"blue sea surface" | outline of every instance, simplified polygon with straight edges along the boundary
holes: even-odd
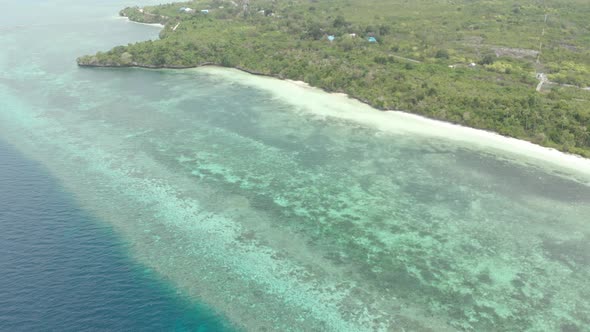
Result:
[[[511,150],[509,141],[493,138],[506,146],[451,132],[450,128],[378,111],[353,100],[286,82],[214,67],[184,70],[148,70],[128,68],[81,68],[76,65],[76,57],[147,39],[157,40],[161,27],[131,23],[116,16],[120,9],[133,4],[120,0],[78,0],[26,1],[0,0],[3,15],[0,21],[0,139],[4,144],[0,149],[0,331],[165,330],[218,331],[230,328],[251,331],[414,331],[590,331],[590,162],[564,156],[552,160]],[[156,4],[162,0],[141,0],[138,5]]]
[[[227,329],[213,312],[177,294],[173,288],[161,281],[149,270],[132,261],[125,246],[108,226],[92,217],[78,206],[74,198],[39,164],[27,159],[11,147],[0,141],[0,331],[82,331],[86,330],[139,331],[222,331]]]

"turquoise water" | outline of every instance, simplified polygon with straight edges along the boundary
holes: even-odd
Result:
[[[108,17],[126,4],[111,0],[97,7],[89,2],[62,1],[59,6],[46,4],[44,17],[29,18],[25,5],[11,5],[17,14],[0,31],[0,127],[0,136],[28,157],[39,161],[87,213],[113,229],[135,263],[147,267],[179,293],[219,313],[236,327],[254,331],[561,331],[587,331],[590,324],[590,241],[590,189],[587,174],[547,168],[545,164],[530,158],[401,130],[389,130],[338,116],[338,109],[346,107],[338,96],[322,96],[336,112],[325,112],[317,93],[293,85],[292,90],[264,89],[264,85],[286,86],[225,69],[154,71],[130,69],[79,69],[73,61],[76,56],[135,40],[154,38],[159,30]],[[291,91],[301,98],[285,98]]]
[[[178,331],[219,331],[228,330],[222,319],[211,310],[177,294],[173,288],[159,280],[148,268],[138,265],[128,257],[126,247],[108,227],[79,208],[74,199],[39,165],[25,158],[12,148],[0,142],[0,280],[0,331],[80,331],[84,330],[153,331],[173,330]]]

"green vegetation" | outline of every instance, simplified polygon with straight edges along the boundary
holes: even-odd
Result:
[[[407,1],[371,0],[291,0],[287,1],[255,0],[229,1],[213,0],[188,2],[141,8],[125,8],[121,14],[139,22],[167,24],[157,40],[116,47],[111,51],[77,59],[81,65],[107,66],[186,67],[215,64],[282,78],[300,80],[329,91],[343,92],[381,109],[400,109],[434,118],[488,130],[590,157],[590,91],[579,89],[590,85],[590,6],[587,0],[528,1],[522,5],[506,0]],[[546,73],[551,82],[538,93],[536,73]],[[193,12],[179,12],[180,7],[193,8]],[[377,43],[368,43],[369,36],[375,37]],[[328,34],[336,37],[332,43],[327,38]],[[208,14],[201,13],[200,9],[210,9]]]

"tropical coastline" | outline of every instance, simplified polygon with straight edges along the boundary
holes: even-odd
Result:
[[[391,113],[394,118],[389,121],[416,121],[421,123],[426,127],[422,130],[416,130],[415,133],[475,144],[508,152],[525,155],[533,159],[544,160],[548,161],[558,166],[570,169],[572,171],[579,171],[584,174],[590,174],[590,159],[577,155],[568,153],[552,148],[545,147],[531,142],[499,134],[495,132],[474,128],[430,118],[402,110],[382,110]],[[284,81],[291,83],[301,88],[308,89],[318,89],[334,96],[352,99],[369,106],[371,106],[346,94],[340,93],[329,92],[314,87],[303,81],[296,81],[285,79]],[[436,131],[434,127],[442,129],[447,129],[442,133]],[[363,121],[360,117],[354,121]],[[407,129],[404,125],[404,128],[397,128],[397,130]],[[431,126],[434,131],[428,130]]]
[[[47,11],[34,18],[27,3],[10,2],[8,24],[47,23],[47,29],[19,29],[1,35],[0,138],[39,163],[84,212],[116,234],[131,259],[170,288],[170,293],[197,305],[196,312],[177,307],[180,317],[169,314],[175,303],[160,302],[160,307],[124,291],[127,286],[137,286],[159,297],[133,280],[116,282],[130,306],[114,306],[110,291],[96,298],[96,277],[89,269],[99,258],[80,251],[81,268],[73,267],[75,279],[84,282],[92,292],[66,300],[83,300],[98,309],[77,320],[73,312],[55,316],[52,304],[75,286],[57,274],[74,258],[66,254],[57,264],[39,265],[41,271],[56,276],[48,310],[20,316],[19,294],[9,294],[13,306],[2,307],[17,327],[36,331],[38,324],[58,330],[102,329],[125,330],[146,329],[220,331],[226,326],[248,331],[500,331],[575,331],[590,326],[590,297],[589,234],[590,196],[585,164],[560,154],[538,160],[547,151],[499,137],[398,112],[383,112],[341,93],[347,89],[316,89],[301,81],[322,87],[336,70],[301,71],[319,75],[315,78],[280,71],[294,68],[295,61],[271,69],[281,54],[265,59],[271,43],[291,40],[275,28],[323,15],[327,1],[308,2],[318,13],[306,6],[300,20],[279,20],[284,11],[256,13],[245,22],[228,11],[192,12],[179,13],[179,5],[149,8],[182,22],[169,22],[162,35],[177,27],[174,35],[157,40],[157,29],[114,20],[108,15],[118,10],[119,0],[93,5],[67,0],[64,7],[47,4]],[[435,84],[421,88],[450,73],[488,79],[495,67],[450,69],[443,63],[427,63],[439,51],[416,45],[425,58],[413,55],[412,46],[400,44],[400,57],[422,60],[407,67],[399,62],[381,64],[381,55],[399,32],[388,32],[374,30],[380,46],[360,38],[350,43],[364,56],[350,59],[370,68],[433,78],[417,85],[415,93],[436,88],[441,99],[447,88]],[[22,205],[9,204],[17,196],[7,190],[9,230],[26,235],[42,226],[29,198],[43,200],[57,196],[27,181],[28,174],[17,164],[3,178],[22,182]],[[186,65],[213,50],[211,62],[226,65],[179,70],[156,69],[88,70],[72,65],[74,56],[125,44],[97,57],[117,64],[125,59],[144,64]],[[72,232],[80,221],[74,216],[45,225],[67,254]],[[30,291],[23,265],[31,267],[47,253],[28,251],[23,263],[1,271]],[[352,38],[336,34],[332,45],[328,39],[301,39],[301,44],[339,52]],[[260,43],[260,52],[232,58],[249,44],[222,45],[228,40]],[[461,18],[480,8],[451,6],[445,15]],[[113,281],[111,269],[127,270],[125,262],[100,270],[99,280]],[[514,11],[529,12],[537,8],[508,6],[509,19],[527,19]],[[541,99],[547,91],[536,92],[531,79],[522,88]],[[253,75],[228,67],[242,67],[284,79]],[[15,214],[32,210],[30,222],[24,224]],[[320,28],[343,24],[333,16]],[[69,215],[59,203],[54,210],[60,218]],[[80,246],[87,247],[95,235],[82,236]],[[199,28],[206,39],[190,44]],[[33,292],[25,301],[35,303],[42,293]],[[371,88],[383,93],[390,80]],[[338,58],[329,57],[310,64],[328,64]],[[127,319],[137,319],[141,324],[125,328]],[[507,89],[518,77],[507,73]],[[34,236],[29,239],[36,246],[46,236]],[[409,8],[437,2],[408,2]],[[361,13],[367,1],[355,1]],[[116,310],[116,320],[102,316]],[[413,75],[398,82],[417,82]],[[215,56],[230,55],[225,64]],[[346,95],[364,96],[364,89]],[[476,1],[487,11],[488,2]],[[153,40],[130,45],[129,41]],[[7,255],[0,255],[2,267]]]
[[[584,175],[590,175],[590,159],[582,156],[558,150],[558,149],[544,146],[528,141],[504,135],[488,130],[469,127],[459,124],[431,118],[404,110],[388,109],[378,109],[365,100],[359,99],[344,93],[327,91],[321,88],[315,87],[306,82],[293,80],[237,67],[228,68],[215,63],[205,63],[194,66],[157,66],[137,64],[121,66],[116,64],[92,63],[82,63],[78,64],[83,67],[130,67],[148,69],[168,69],[172,70],[187,69],[202,69],[206,72],[216,75],[220,75],[230,80],[236,79],[236,74],[232,70],[250,75],[265,77],[270,79],[283,81],[299,88],[314,90],[336,97],[348,99],[359,103],[351,106],[355,108],[365,108],[390,114],[394,117],[384,118],[373,118],[365,112],[358,112],[354,111],[344,115],[339,110],[331,113],[331,116],[339,117],[375,126],[376,128],[393,130],[397,132],[408,132],[465,143],[472,145],[494,149],[516,155],[522,155],[540,162],[545,162],[554,166]],[[267,84],[253,84],[263,89],[275,91],[274,83]],[[280,96],[297,105],[297,98],[288,98],[293,95],[289,93],[279,93]],[[590,185],[590,178],[583,180],[583,182]],[[229,75],[222,73],[227,71]],[[413,127],[407,127],[410,123]]]
[[[344,119],[371,126],[380,131],[398,133],[403,132],[462,143],[466,147],[472,146],[508,153],[514,157],[520,155],[544,164],[555,170],[565,170],[583,176],[583,182],[590,185],[590,159],[543,146],[493,132],[469,127],[429,118],[401,110],[378,110],[362,101],[340,93],[330,93],[301,81],[283,80],[273,77],[264,76],[258,79],[248,78],[249,73],[244,71],[216,66],[209,66],[195,70],[222,77],[225,79],[269,91],[279,98],[299,108],[303,108],[315,113],[331,117]]]
[[[92,93],[83,92],[85,77],[92,81],[92,91],[99,91],[100,78],[85,76],[71,61],[77,54],[126,42],[145,40],[157,37],[157,29],[113,20],[112,15],[122,4],[118,1],[84,1],[67,0],[56,2],[34,2],[12,1],[3,2],[4,15],[0,31],[0,235],[0,331],[81,331],[85,330],[150,331],[182,330],[189,331],[235,331],[226,319],[197,299],[181,295],[171,282],[132,255],[133,245],[111,220],[98,217],[96,201],[104,193],[88,187],[90,195],[84,196],[70,185],[77,176],[86,171],[79,161],[63,164],[58,161],[71,142],[62,142],[66,117],[70,119],[93,106],[80,101],[92,99]],[[111,201],[104,211],[124,208],[122,202]],[[45,137],[48,121],[53,128],[53,134]],[[113,90],[102,101],[121,92]],[[96,136],[93,143],[101,144]],[[111,83],[119,76],[112,75]],[[70,126],[70,134],[77,130]]]
[[[123,19],[128,22],[130,23],[143,25],[148,26],[156,27],[161,29],[165,28],[165,25],[161,23],[146,23],[130,19],[131,18],[119,15],[112,18],[117,19]]]
[[[122,66],[113,64],[78,63],[83,67],[111,68],[124,67],[138,68],[155,70],[162,69],[178,70],[187,69],[213,68],[212,74],[216,69],[229,70],[235,70],[250,75],[260,76],[287,82],[297,87],[307,89],[315,89],[335,97],[340,97],[356,101],[361,106],[367,106],[374,110],[393,114],[396,119],[391,119],[424,124],[424,129],[413,128],[409,129],[405,126],[392,126],[398,131],[405,131],[467,143],[495,149],[506,152],[524,155],[538,161],[547,161],[551,164],[584,174],[590,174],[590,159],[582,156],[561,151],[555,148],[547,147],[528,141],[504,135],[491,131],[469,127],[455,123],[434,119],[407,111],[391,109],[377,109],[364,100],[353,97],[345,93],[327,91],[323,89],[312,86],[306,82],[287,79],[238,67],[224,67],[215,63],[204,63],[197,66],[157,66],[134,64]],[[366,123],[371,123],[377,127],[391,127],[377,121],[373,122],[369,119],[363,117],[367,113],[346,117],[355,121]],[[442,131],[430,131],[425,128],[434,129],[447,129]],[[333,113],[332,116],[342,117],[342,114]],[[230,79],[227,75],[221,75]],[[590,184],[589,178],[586,183]]]
[[[399,24],[392,25],[380,18],[379,33],[367,15],[349,20],[347,9],[330,16],[327,22],[320,22],[318,30],[309,35],[316,23],[302,23],[307,30],[293,30],[293,18],[299,17],[297,11],[307,7],[297,2],[283,6],[262,0],[244,4],[243,11],[237,4],[199,12],[197,8],[212,8],[206,0],[183,3],[184,10],[178,11],[180,4],[171,4],[152,7],[127,7],[119,14],[135,22],[164,23],[159,40],[118,47],[108,52],[78,58],[79,66],[131,67],[185,69],[213,65],[238,69],[253,74],[305,82],[328,92],[344,93],[382,111],[401,110],[433,119],[494,132],[577,155],[590,156],[589,103],[587,93],[582,87],[588,85],[579,73],[585,72],[586,65],[578,54],[584,51],[576,38],[576,47],[565,48],[571,53],[564,54],[556,49],[541,51],[492,45],[459,45],[460,50],[445,50],[449,43],[442,39],[437,48],[426,48],[418,61],[398,52],[399,44],[412,42],[392,33],[401,28]],[[530,11],[533,18],[545,9],[541,6],[526,8],[514,5],[509,15],[522,20],[523,11]],[[354,31],[365,29],[373,42],[366,44],[354,32],[347,37],[346,31]],[[325,10],[324,5],[309,7],[308,20],[317,19],[317,10]],[[502,2],[491,10],[502,13],[510,8]],[[539,84],[534,75],[552,79],[552,84]],[[566,55],[561,70],[554,64],[556,57]],[[558,43],[559,33],[553,30],[548,36],[552,43]],[[462,4],[471,11],[481,10],[476,5]],[[551,20],[545,14],[545,30],[549,31]],[[266,32],[271,26],[282,28],[275,33]],[[376,0],[372,0],[375,7],[386,6]],[[567,10],[560,2],[554,10]],[[537,28],[537,22],[533,19],[526,23]],[[308,48],[309,52],[297,51],[298,47]],[[455,62],[478,58],[465,64]],[[277,43],[277,47],[269,47],[266,43]],[[539,59],[552,62],[545,66]],[[479,39],[477,31],[470,38]],[[218,40],[216,33],[228,40]],[[285,30],[301,33],[285,34]],[[565,16],[561,19],[578,20]],[[281,43],[278,38],[289,39]],[[262,36],[270,41],[260,41]]]

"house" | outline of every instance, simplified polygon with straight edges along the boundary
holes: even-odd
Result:
[[[328,36],[327,37],[327,38],[330,42],[334,41],[335,37],[336,36],[330,35]]]
[[[468,65],[468,66],[472,68],[476,67],[478,65],[476,63],[472,62]]]
[[[371,43],[377,43],[377,39],[376,38],[371,36],[372,37],[368,37],[367,40]]]
[[[186,7],[181,7],[179,10],[179,12],[191,13],[195,11],[194,10],[190,8]]]
[[[208,14],[209,12],[209,10],[208,9],[204,9],[200,11],[202,14]]]
[[[357,34],[355,33],[351,33],[350,32],[349,37],[353,38],[357,37]]]

